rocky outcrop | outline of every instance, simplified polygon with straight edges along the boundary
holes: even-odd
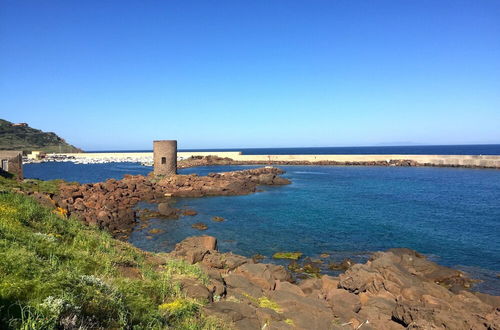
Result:
[[[253,259],[218,251],[216,238],[208,236],[187,238],[176,246],[170,257],[186,259],[189,263],[198,263],[210,277],[210,284],[204,288],[196,288],[195,294],[209,300],[204,313],[223,318],[232,323],[236,329],[434,329],[498,329],[500,325],[500,297],[496,297],[467,291],[472,281],[459,271],[437,265],[414,251],[406,249],[398,249],[377,253],[365,264],[354,264],[340,277],[323,276],[306,279],[297,284],[292,282],[292,278],[284,267],[275,265],[258,263]]]
[[[140,201],[159,203],[156,211],[146,210],[141,210],[139,216],[145,219],[152,217],[169,218],[176,218],[183,214],[193,214],[193,210],[181,210],[173,208],[169,202],[169,197],[196,197],[220,195],[243,195],[255,192],[258,185],[278,185],[291,183],[287,180],[279,176],[283,171],[277,168],[266,167],[256,169],[223,173],[214,173],[207,176],[189,175],[177,175],[166,178],[160,178],[152,176],[135,176],[127,175],[121,180],[110,179],[102,183],[88,184],[62,184],[56,194],[44,194],[36,192],[30,192],[34,197],[46,205],[57,207],[63,214],[76,216],[87,224],[94,225],[107,230],[119,238],[125,238],[135,225],[136,219],[136,212],[133,207]]]
[[[159,181],[156,185],[163,191],[173,197],[198,197],[216,195],[243,195],[255,192],[258,185],[279,185],[290,184],[289,180],[279,176],[283,171],[277,168],[270,167],[256,169],[218,173],[213,173],[206,176],[199,176],[195,174],[187,175],[178,175],[165,178]]]
[[[382,253],[376,253],[370,261],[363,265],[358,264],[353,266],[339,277],[339,287],[360,296],[360,310],[357,314],[367,319],[377,317],[383,320],[392,320],[404,326],[414,329],[437,329],[441,328],[458,329],[493,329],[500,326],[500,314],[497,306],[493,306],[484,299],[468,291],[473,281],[460,272],[431,262],[414,251],[406,249],[395,249]]]

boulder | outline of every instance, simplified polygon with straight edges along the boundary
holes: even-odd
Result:
[[[215,316],[228,321],[236,322],[244,319],[245,318],[252,318],[257,319],[256,313],[256,309],[247,304],[243,304],[235,302],[227,301],[221,301],[219,302],[215,302],[207,306],[203,309],[206,315],[215,315]]]
[[[206,302],[212,302],[213,298],[212,292],[205,286],[193,279],[188,278],[184,278],[180,280],[181,286],[183,291],[188,297]]]
[[[158,213],[159,213],[163,216],[168,217],[172,217],[176,215],[176,209],[172,208],[168,203],[159,203],[157,207]]]
[[[272,274],[267,267],[267,265],[261,264],[252,264],[246,263],[239,267],[234,271],[235,274],[239,274],[243,276],[256,285],[265,290],[270,290],[274,289],[275,285],[275,280]]]

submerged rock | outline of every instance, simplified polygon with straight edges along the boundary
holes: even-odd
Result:
[[[340,263],[331,262],[328,267],[329,269],[334,270],[346,270],[348,269],[354,264],[352,260],[348,258],[346,258]]]
[[[266,258],[265,257],[265,256],[260,254],[256,254],[251,257],[254,262],[258,262]]]
[[[152,235],[158,234],[163,232],[165,232],[161,229],[154,228],[156,229],[152,229],[147,232]]]
[[[312,261],[307,261],[302,267],[302,271],[308,274],[319,276],[321,270],[318,264]]]
[[[207,230],[208,228],[208,226],[206,224],[199,222],[194,224],[193,223],[192,228],[200,230]]]
[[[300,252],[278,252],[274,254],[273,254],[272,258],[277,259],[285,259],[298,260],[303,254]]]
[[[190,209],[186,209],[182,211],[182,214],[185,216],[195,216],[199,213],[197,211]]]
[[[158,211],[162,216],[169,217],[174,217],[177,215],[177,211],[176,209],[171,207],[170,204],[166,203],[159,203],[157,207]]]

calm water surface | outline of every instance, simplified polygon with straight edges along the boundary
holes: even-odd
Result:
[[[359,261],[366,260],[370,252],[396,247],[408,247],[425,254],[439,263],[464,270],[484,280],[477,289],[500,295],[500,281],[497,277],[500,271],[500,170],[440,168],[299,166],[282,166],[287,172],[285,176],[292,180],[292,185],[276,187],[263,187],[261,192],[246,196],[191,198],[175,199],[176,207],[196,209],[199,213],[196,217],[183,217],[178,220],[152,220],[149,228],[133,232],[129,241],[141,248],[154,251],[167,251],[187,236],[203,234],[218,236],[220,249],[248,256],[259,253],[269,257],[277,251],[300,251],[313,258],[324,252],[330,253],[332,259],[338,261],[347,256]],[[152,170],[136,164],[126,163],[88,165],[77,165],[64,163],[26,165],[26,174],[44,178],[42,173],[48,176],[47,166],[64,167],[53,169],[54,175],[70,180],[85,182],[99,181],[106,177],[121,178],[125,173],[143,174]],[[187,169],[181,173],[196,173],[203,175],[208,173],[248,168],[252,166],[218,166]],[[190,227],[194,222],[205,222],[209,228],[204,233]],[[154,228],[165,229],[164,233],[148,238],[148,230]],[[223,216],[227,221],[218,223],[209,220],[213,216]]]

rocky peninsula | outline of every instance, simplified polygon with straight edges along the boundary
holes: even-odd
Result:
[[[255,192],[258,185],[279,185],[291,183],[280,175],[285,172],[275,167],[267,167],[250,170],[208,174],[208,176],[188,175],[176,175],[171,177],[137,176],[126,175],[122,180],[110,179],[104,182],[92,184],[62,183],[55,192],[51,193],[32,191],[27,192],[45,205],[55,207],[68,216],[73,216],[90,225],[95,225],[112,233],[117,237],[126,238],[137,222],[135,206],[139,201],[145,201],[160,204],[156,216],[163,217],[176,217],[183,211],[170,207],[171,197],[197,197],[223,195],[243,195]]]

